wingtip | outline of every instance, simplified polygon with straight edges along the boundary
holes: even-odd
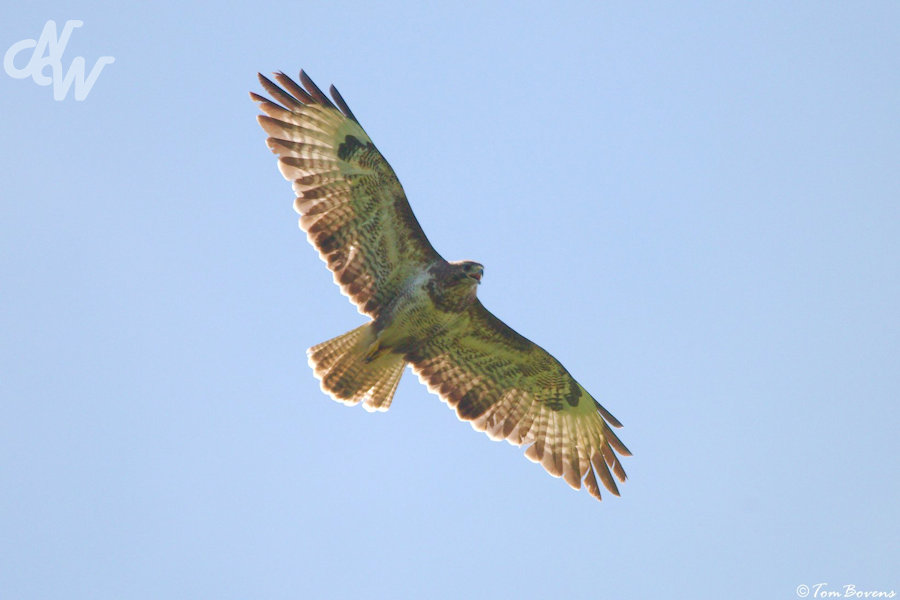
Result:
[[[353,113],[335,85],[331,84],[329,88],[329,92],[335,103],[343,113],[347,117],[358,123],[358,120]]]
[[[594,400],[594,402],[596,409],[608,423],[614,427],[619,428],[623,426],[621,422],[614,416],[604,407],[598,401]]]
[[[305,87],[309,87],[310,85],[315,86],[311,78],[307,72],[304,69],[300,69],[299,73],[299,77],[300,81]]]
[[[327,108],[336,108],[330,99],[326,96],[305,71],[306,70],[301,69],[299,75],[302,84],[306,91],[316,102]]]

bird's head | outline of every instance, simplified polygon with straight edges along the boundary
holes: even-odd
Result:
[[[476,297],[477,288],[482,278],[484,269],[481,264],[473,261],[459,261],[449,262],[439,261],[431,269],[432,279],[428,286],[429,292],[432,296],[432,300],[444,310],[457,311],[464,310]]]
[[[474,261],[458,261],[451,264],[455,267],[454,280],[470,285],[479,285],[483,276],[484,269],[483,265]]]

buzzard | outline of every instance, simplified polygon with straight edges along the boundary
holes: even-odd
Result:
[[[446,261],[432,246],[412,212],[399,180],[333,85],[330,100],[303,71],[299,73],[300,85],[283,73],[273,75],[280,86],[260,74],[258,79],[272,100],[251,92],[262,113],[257,120],[268,135],[267,146],[277,155],[280,172],[293,184],[298,222],[346,295],[371,321],[308,350],[309,362],[325,393],[340,402],[380,412],[388,409],[405,366],[409,364],[422,382],[475,428],[496,440],[504,439],[515,445],[529,445],[524,455],[578,490],[583,483],[591,495],[601,500],[600,481],[612,494],[619,494],[613,474],[623,483],[627,476],[617,454],[631,454],[609,426],[621,427],[621,423],[586,391],[553,356],[503,323],[483,306],[475,294],[485,268],[475,261]]]

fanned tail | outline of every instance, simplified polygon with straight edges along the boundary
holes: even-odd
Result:
[[[309,362],[321,384],[321,389],[335,400],[348,405],[355,405],[361,402],[367,411],[386,411],[389,407],[403,372],[406,363],[403,357],[388,351],[372,352],[376,337],[370,322],[337,337],[312,347],[307,351]]]

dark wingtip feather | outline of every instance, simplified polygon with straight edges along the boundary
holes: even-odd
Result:
[[[288,92],[298,99],[301,103],[306,104],[312,103],[313,99],[310,94],[283,72],[280,71],[274,74],[276,79],[284,88]]]
[[[292,96],[280,88],[280,87],[265,76],[258,72],[258,78],[263,88],[277,101],[286,108],[293,109],[302,107],[302,103]]]
[[[317,102],[324,106],[337,109],[331,101],[312,80],[303,69],[300,72],[300,79],[302,84],[306,89],[311,97]]]
[[[604,407],[598,402],[594,400],[596,408],[607,422],[613,426],[618,428],[622,428],[622,423],[617,419]]]
[[[266,91],[270,91],[273,87],[277,89],[277,86],[269,79],[261,73],[257,73],[257,76],[260,83]]]
[[[332,85],[329,90],[334,102],[315,84],[305,71],[301,70],[299,76],[302,86],[297,83],[283,72],[279,71],[272,74],[277,84],[261,73],[257,74],[261,85],[268,94],[283,107],[289,110],[296,110],[305,105],[316,103],[328,108],[332,108],[341,112],[347,117],[358,123],[357,119],[337,89]],[[252,92],[251,99],[257,102],[273,104],[270,100]]]
[[[621,441],[618,437],[612,430],[607,428],[605,432],[607,436],[607,440],[611,447],[615,449],[618,453],[624,456],[632,456],[631,452]]]
[[[601,481],[606,489],[615,495],[620,496],[618,488],[603,458],[600,454],[595,452],[591,460],[593,472]],[[598,487],[596,497],[600,500],[600,491]]]
[[[329,91],[332,97],[344,115],[358,123],[357,119],[335,86],[331,84]]]

